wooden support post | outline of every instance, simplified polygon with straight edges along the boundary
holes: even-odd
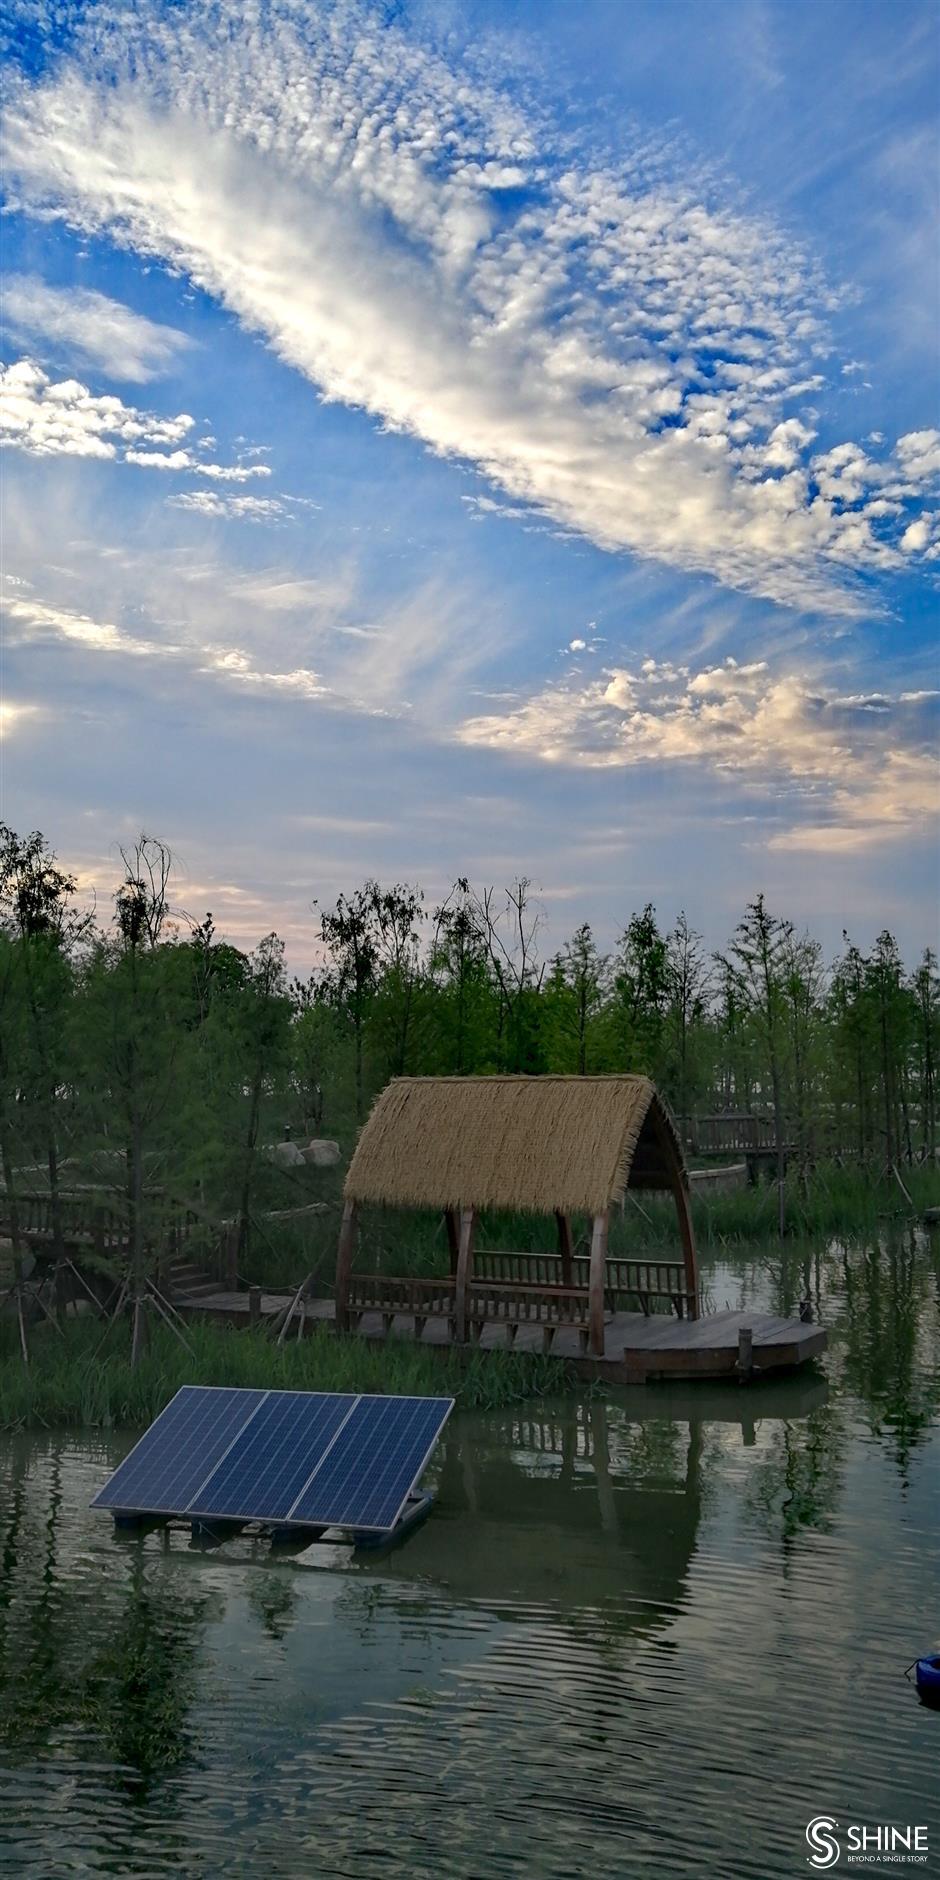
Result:
[[[335,1322],[337,1331],[346,1331],[348,1327],[348,1294],[356,1237],[356,1203],[348,1198],[344,1204],[338,1245],[335,1290]]]
[[[444,1216],[449,1251],[450,1271],[452,1276],[456,1275],[459,1252],[459,1230],[456,1211],[452,1208],[446,1208]]]
[[[604,1211],[594,1216],[592,1234],[589,1276],[589,1316],[590,1344],[593,1354],[600,1357],[604,1356],[604,1305],[608,1223],[608,1211]]]
[[[237,1291],[238,1227],[237,1223],[226,1230],[224,1242],[224,1283],[227,1290]]]
[[[556,1210],[555,1217],[558,1235],[558,1244],[561,1263],[562,1285],[570,1288],[573,1284],[573,1241],[570,1220],[566,1213]]]
[[[255,1327],[261,1324],[261,1304],[262,1296],[260,1286],[253,1285],[249,1287],[248,1298],[248,1309],[249,1327]]]
[[[749,1378],[753,1370],[753,1330],[749,1327],[743,1327],[739,1329],[738,1344],[738,1355],[736,1369],[740,1379]]]
[[[467,1336],[467,1310],[468,1292],[472,1277],[473,1244],[476,1219],[475,1209],[461,1209],[455,1293],[455,1337],[458,1344],[465,1344]]]
[[[690,1194],[685,1179],[678,1173],[674,1190],[683,1253],[686,1287],[689,1296],[688,1313],[691,1319],[699,1318],[699,1284],[697,1256],[691,1210]]]

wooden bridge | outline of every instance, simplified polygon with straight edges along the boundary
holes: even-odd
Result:
[[[686,1117],[679,1120],[685,1147],[692,1153],[701,1157],[725,1156],[748,1152],[763,1154],[776,1154],[774,1118],[754,1113],[728,1112],[711,1115]],[[786,1142],[785,1147],[792,1151],[793,1145]]]
[[[751,1183],[775,1171],[778,1155],[774,1121],[771,1116],[746,1112],[727,1112],[704,1116],[692,1116],[679,1119],[679,1128],[686,1153],[702,1160],[722,1161],[736,1156],[746,1164],[747,1178]],[[797,1144],[787,1137],[782,1146],[784,1167],[796,1151]]]
[[[127,1268],[131,1249],[128,1208],[123,1196],[105,1194],[99,1189],[72,1189],[59,1192],[54,1205],[50,1191],[18,1191],[13,1202],[7,1192],[0,1190],[0,1236],[32,1260],[27,1290],[39,1309],[49,1311],[43,1295],[49,1290],[53,1309],[80,1297],[100,1310]],[[146,1238],[146,1264],[167,1294],[180,1291],[193,1298],[218,1291],[220,1286],[237,1286],[234,1237],[215,1228],[214,1234],[192,1211],[178,1208],[166,1212],[155,1237],[150,1224]],[[197,1234],[201,1242],[192,1260],[190,1243]]]

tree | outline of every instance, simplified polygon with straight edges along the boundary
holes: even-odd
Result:
[[[400,884],[383,890],[376,881],[369,881],[365,890],[374,933],[376,983],[374,999],[373,1028],[375,1040],[384,1061],[382,1068],[386,1075],[402,1076],[408,1067],[409,1051],[421,977],[420,925],[424,921],[423,896],[421,889]]]
[[[14,939],[16,957],[11,984],[21,985],[28,1015],[19,1094],[37,1130],[48,1173],[54,1252],[57,1270],[64,1256],[61,1202],[59,1129],[63,1111],[62,1093],[67,1084],[67,1015],[71,998],[73,957],[88,932],[91,918],[75,909],[76,879],[59,867],[55,854],[37,830],[21,840],[7,824],[0,824],[0,920]]]
[[[247,1095],[247,1117],[244,1131],[237,1236],[237,1257],[244,1258],[248,1245],[253,1187],[257,1166],[259,1135],[264,1094],[278,1074],[286,1071],[289,1053],[290,1002],[288,997],[283,942],[271,932],[250,957],[246,977],[229,1010],[228,1020],[234,1036],[237,1076]]]
[[[374,988],[379,954],[369,885],[351,897],[339,896],[335,908],[321,915],[321,938],[330,956],[333,967],[331,989],[334,1000],[349,1017],[353,1032],[355,1105],[357,1121],[364,1116],[364,1043],[368,1002]]]
[[[913,1159],[906,1085],[906,1048],[909,1042],[910,1007],[903,984],[903,969],[896,941],[886,929],[877,936],[872,954],[866,964],[865,984],[874,1010],[886,1160],[889,1166],[896,1167],[903,1144],[909,1162]]]
[[[154,1192],[155,1178],[183,1158],[182,1142],[194,1125],[184,1095],[197,1087],[189,1057],[196,1028],[193,975],[189,950],[162,938],[167,922],[166,892],[173,860],[163,846],[143,837],[133,852],[124,855],[125,875],[114,896],[113,933],[99,935],[84,965],[77,1014],[85,1102],[100,1146],[123,1150],[128,1231],[128,1264],[121,1293],[133,1309],[132,1364],[138,1363],[145,1334],[144,1308],[155,1293],[149,1269],[151,1245],[165,1227],[165,1197]]]
[[[940,978],[938,974],[936,953],[927,946],[911,981],[914,1003],[914,1023],[918,1069],[922,1150],[925,1156],[931,1155],[936,1145],[937,1114],[936,1070],[940,1046]]]
[[[613,1015],[620,1067],[658,1077],[662,1051],[662,1036],[669,989],[669,966],[666,940],[660,931],[652,904],[647,904],[641,913],[633,914],[622,936],[614,966]]]
[[[584,922],[566,943],[554,962],[545,989],[545,997],[549,1007],[549,1061],[553,1068],[562,1068],[585,1076],[592,1058],[592,1034],[603,1005],[609,968],[609,960],[599,953],[590,925]]]
[[[832,1032],[834,1086],[841,1105],[854,1112],[856,1149],[860,1160],[866,1157],[870,1139],[870,1060],[873,1041],[870,1036],[866,996],[867,961],[843,929],[844,952],[833,969],[829,998]],[[840,1084],[840,1072],[847,1081]]]
[[[540,911],[531,904],[531,879],[520,875],[499,897],[492,886],[479,895],[470,890],[470,905],[486,949],[488,960],[499,993],[498,1030],[502,1068],[515,1073],[538,1068],[536,1002],[543,983],[544,967],[538,960],[537,942],[541,921]]]
[[[708,961],[703,949],[702,936],[693,930],[683,910],[679,915],[674,930],[668,935],[666,944],[667,1000],[665,1015],[665,1050],[666,1088],[680,1116],[690,1115],[696,1091],[705,1015],[712,982]]]
[[[754,1024],[762,1047],[765,1071],[769,1076],[773,1111],[778,1190],[778,1225],[781,1236],[784,1231],[786,1152],[786,1126],[784,1106],[785,982],[794,939],[793,923],[768,913],[762,892],[748,908],[731,941],[729,968]]]
[[[818,1085],[820,1025],[823,989],[822,951],[819,943],[806,934],[800,936],[792,932],[782,950],[782,991],[787,1042],[791,1113],[796,1142],[801,1183],[805,1191],[813,1145],[813,1118],[819,1114],[821,1093]]]
[[[467,878],[459,877],[444,902],[433,913],[433,933],[427,965],[428,984],[435,994],[432,1004],[432,1030],[435,1043],[435,1067],[456,1075],[491,1068],[494,1058],[498,1023],[486,941]]]

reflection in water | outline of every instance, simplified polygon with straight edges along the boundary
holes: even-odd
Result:
[[[134,1548],[114,1625],[88,1667],[85,1702],[87,1713],[101,1737],[103,1747],[126,1774],[146,1783],[159,1772],[182,1762],[194,1749],[189,1713],[194,1693],[194,1673],[200,1629],[209,1602],[200,1596],[184,1601],[157,1576],[150,1576],[141,1549]]]
[[[920,1236],[873,1250],[832,1244],[813,1255],[813,1278],[834,1336],[827,1379],[802,1376],[754,1388],[685,1385],[451,1419],[436,1459],[438,1508],[406,1546],[382,1561],[319,1548],[286,1560],[245,1536],[210,1554],[191,1549],[185,1530],[119,1542],[87,1504],[124,1441],[11,1437],[0,1449],[0,1867],[28,1876],[89,1873],[277,1876],[547,1874],[791,1874],[805,1865],[805,1822],[818,1811],[864,1820],[926,1821],[940,1846],[934,1783],[940,1722],[913,1700],[902,1670],[919,1651],[940,1645],[936,1604],[940,1475],[937,1268]],[[793,1277],[744,1258],[713,1273],[712,1292],[773,1306]],[[793,1250],[801,1287],[806,1252]]]
[[[62,1478],[70,1472],[68,1447],[28,1445],[22,1439],[11,1445],[11,1480],[0,1570],[0,1745],[9,1759],[30,1758],[78,1733],[131,1788],[148,1782],[156,1772],[181,1762],[193,1749],[187,1722],[200,1629],[210,1603],[196,1585],[181,1599],[151,1567],[140,1547],[116,1546],[108,1571],[92,1577],[80,1569],[88,1563],[75,1551],[74,1502],[67,1503]]]

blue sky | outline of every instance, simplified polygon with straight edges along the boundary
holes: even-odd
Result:
[[[432,900],[463,872],[482,885],[530,874],[541,894],[550,946],[588,916],[606,944],[648,898],[669,921],[680,908],[718,945],[756,889],[835,948],[844,925],[863,943],[887,922],[911,953],[932,937],[936,899],[937,576],[939,571],[937,8],[723,0],[350,4],[144,4],[15,6],[5,51],[3,816],[17,827],[40,826],[102,899],[113,885],[115,845],[144,828],[166,839],[182,862],[181,906],[247,943],[277,925],[298,967],[314,954],[313,896],[324,905],[368,876],[421,881]]]

